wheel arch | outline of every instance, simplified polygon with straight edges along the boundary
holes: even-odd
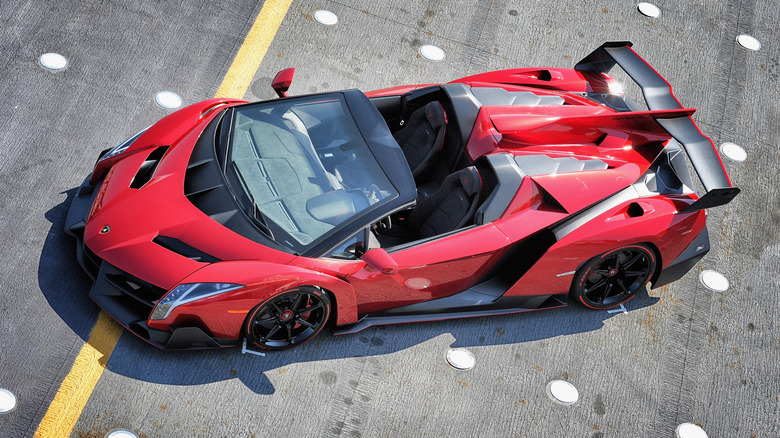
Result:
[[[601,253],[596,254],[580,263],[570,284],[569,293],[570,299],[575,299],[580,304],[589,308],[598,310],[607,309],[621,304],[634,298],[639,291],[643,288],[647,289],[647,285],[657,276],[661,269],[660,256],[657,246],[651,242],[647,241],[636,241],[634,242],[628,242]],[[635,289],[629,288],[632,292],[628,292],[624,286],[624,290],[627,298],[608,304],[606,302],[607,294],[603,298],[604,300],[603,305],[595,304],[589,304],[583,294],[577,290],[582,288],[586,278],[593,268],[606,258],[620,251],[629,250],[633,248],[642,248],[644,252],[649,252],[653,259],[650,263],[653,263],[652,271],[647,279]],[[612,277],[613,273],[608,275]]]
[[[180,283],[221,282],[241,284],[245,287],[221,295],[181,305],[171,314],[174,319],[178,314],[198,315],[205,327],[222,337],[238,336],[242,329],[249,311],[257,305],[271,297],[297,287],[312,286],[326,291],[331,302],[331,313],[335,315],[336,324],[340,325],[357,322],[358,318],[356,293],[349,283],[331,275],[300,267],[257,261],[228,261],[210,264],[184,279]],[[154,323],[162,327],[174,323],[173,319]]]
[[[357,300],[354,290],[350,284],[338,278],[325,274],[298,268],[293,268],[306,274],[293,281],[283,281],[276,284],[271,288],[272,292],[265,294],[259,302],[292,289],[303,287],[314,287],[320,289],[327,295],[331,302],[331,313],[330,320],[334,321],[336,325],[340,325],[357,322],[358,318],[357,307]],[[268,288],[268,284],[264,287]]]
[[[652,276],[651,274],[650,282],[656,281],[662,270],[662,256],[659,248],[654,242],[647,240],[640,240],[635,242],[630,242],[617,246],[611,249],[617,249],[625,246],[636,245],[643,245],[648,247],[652,251],[653,255],[656,259],[656,262]],[[578,264],[575,271],[579,271],[583,266],[592,260],[592,258],[603,255],[605,252],[603,251],[583,260]]]
[[[660,274],[663,269],[663,260],[662,255],[660,250],[656,244],[650,241],[646,241],[638,243],[643,244],[652,250],[654,257],[656,257],[656,262],[653,273],[650,278],[649,283],[654,284],[657,280]]]

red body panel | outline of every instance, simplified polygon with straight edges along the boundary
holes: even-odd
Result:
[[[214,99],[195,104],[168,115],[144,132],[126,151],[98,162],[89,181],[99,185],[87,218],[83,238],[87,248],[113,266],[168,292],[183,283],[234,283],[245,287],[178,305],[165,320],[148,320],[148,328],[170,332],[179,327],[197,327],[213,338],[239,338],[249,312],[260,303],[298,286],[316,286],[330,293],[337,326],[355,323],[364,315],[455,295],[476,285],[514,249],[542,231],[552,235],[559,225],[579,217],[588,217],[552,241],[503,294],[512,297],[546,296],[569,293],[574,273],[589,259],[622,246],[644,242],[656,252],[659,272],[670,266],[705,228],[705,212],[679,213],[699,198],[691,189],[669,193],[635,191],[631,199],[606,203],[614,195],[642,181],[674,141],[656,119],[690,117],[694,110],[681,108],[658,111],[620,111],[585,96],[589,93],[609,93],[614,80],[607,74],[584,70],[525,68],[482,73],[450,82],[475,87],[501,88],[495,92],[561,97],[545,100],[562,104],[477,106],[472,130],[450,138],[462,138],[462,157],[479,167],[479,157],[509,159],[507,167],[523,161],[524,156],[545,156],[547,160],[574,159],[599,163],[596,169],[524,174],[518,167],[508,195],[502,194],[501,212],[487,221],[432,238],[367,252],[366,261],[308,257],[262,245],[226,228],[203,212],[184,196],[185,170],[201,133],[222,109],[246,102],[233,99]],[[211,263],[188,258],[154,242],[157,237],[176,239],[218,260]],[[130,186],[149,154],[163,146],[168,147],[152,177],[139,189]],[[406,85],[365,93],[369,97],[401,96],[430,85]],[[600,205],[612,205],[601,210],[590,209]]]
[[[484,83],[497,84],[501,86],[508,85],[522,85],[540,89],[559,90],[573,92],[580,92],[593,91],[589,83],[581,73],[573,69],[550,69],[528,68],[517,68],[484,73],[466,77],[451,82],[454,83]]]
[[[563,207],[569,213],[575,213],[589,206],[593,203],[617,192],[625,188],[637,180],[640,174],[639,165],[628,163],[617,168],[598,171],[573,172],[550,175],[534,176],[532,180],[552,195]]]
[[[298,286],[317,285],[331,292],[337,297],[336,302],[337,323],[353,322],[357,319],[355,293],[349,284],[332,276],[293,266],[253,261],[234,261],[212,264],[194,273],[186,279],[187,283],[223,281],[226,279],[246,287],[234,291],[182,305],[173,310],[170,316],[162,321],[150,321],[150,327],[165,330],[170,327],[194,325],[213,336],[223,338],[237,338],[248,312],[259,303],[269,297]],[[197,315],[197,325],[193,319],[193,315]]]
[[[473,285],[482,274],[490,267],[493,253],[505,247],[509,242],[506,236],[490,223],[452,235],[440,238],[427,243],[394,252],[392,256],[399,267],[397,274],[388,275],[364,266],[346,279],[355,287],[358,303],[358,313],[363,314],[452,295]]]
[[[666,198],[643,198],[639,203],[646,213],[640,217],[629,217],[626,212],[628,206],[624,204],[614,208],[596,218],[560,240],[552,246],[545,256],[508,291],[506,295],[536,295],[552,293],[568,293],[573,275],[582,263],[597,255],[618,247],[636,243],[651,243],[659,253],[661,265],[665,267],[679,256],[689,243],[683,236],[689,235],[696,236],[705,226],[705,212],[680,215],[675,214],[681,206]],[[680,202],[683,206],[688,203]]]
[[[247,102],[231,98],[218,98],[204,101],[183,108],[165,117],[153,125],[145,132],[124,153],[102,161],[97,164],[91,176],[91,183],[96,183],[105,173],[112,166],[121,159],[125,158],[132,154],[159,146],[171,145],[177,143],[183,135],[199,126],[199,122],[210,114],[213,116],[215,111],[228,105],[233,105]],[[198,136],[201,131],[197,131]]]

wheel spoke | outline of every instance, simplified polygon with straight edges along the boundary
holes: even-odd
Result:
[[[623,283],[623,281],[617,280],[616,282],[620,287],[623,291],[624,293],[628,294],[629,292],[629,291],[625,286]]]
[[[643,271],[623,271],[623,275],[626,276],[631,276],[635,277],[643,275],[647,272]]]
[[[273,316],[271,317],[260,320],[255,319],[253,323],[255,326],[260,325],[267,324],[273,322],[275,322],[277,319],[278,318]]]
[[[319,301],[317,304],[299,311],[298,314],[303,315],[311,312],[318,309],[323,308],[323,304]]]
[[[287,323],[286,325],[285,323],[286,331],[287,341],[291,343],[293,339],[293,334],[292,330],[293,328],[293,324],[289,323]]]
[[[607,279],[603,278],[600,281],[593,285],[588,288],[584,288],[584,293],[589,294],[593,291],[600,288],[605,285],[607,281],[605,280]]]
[[[298,318],[294,321],[298,324],[304,325],[305,326],[309,328],[314,328],[317,326],[301,318]]]
[[[627,262],[624,263],[622,267],[625,269],[631,266],[637,261],[644,256],[641,255],[643,254],[637,254],[636,256]]]
[[[301,294],[298,294],[293,303],[290,307],[291,310],[296,311],[301,305],[304,298],[308,296],[304,293],[299,293]]]
[[[278,316],[284,312],[284,310],[278,306],[276,302],[272,302],[271,304]]]
[[[273,328],[264,336],[260,339],[260,342],[264,342],[266,341],[272,336],[278,332],[281,328],[280,324],[275,324]]]
[[[613,282],[609,282],[606,287],[605,290],[605,292],[602,297],[601,300],[602,303],[608,298],[611,291],[613,287]]]

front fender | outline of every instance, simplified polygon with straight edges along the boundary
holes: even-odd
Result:
[[[246,101],[229,98],[217,98],[199,102],[178,110],[164,117],[152,125],[131,144],[126,151],[113,157],[97,162],[90,178],[90,184],[96,184],[114,164],[123,159],[144,150],[149,150],[161,146],[169,146],[173,145],[191,130],[200,124],[210,121],[219,111],[215,110],[231,105],[246,103]]]
[[[256,305],[274,295],[299,286],[318,286],[332,293],[335,300],[334,307],[338,325],[357,322],[357,304],[354,291],[348,283],[329,275],[307,269],[286,265],[255,261],[227,261],[208,265],[185,278],[181,284],[211,282],[242,284],[243,288],[209,297],[178,306],[167,319],[160,321],[149,321],[148,325],[152,328],[167,330],[171,327],[196,326],[206,330],[214,337],[223,338],[238,338],[247,315]]]

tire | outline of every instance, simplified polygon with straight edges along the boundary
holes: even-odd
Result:
[[[256,306],[248,315],[244,330],[244,337],[258,348],[268,350],[283,350],[303,344],[317,335],[326,325],[330,317],[331,303],[327,293],[318,288],[305,286],[293,289],[272,297]]]
[[[617,306],[633,298],[637,292],[645,286],[653,275],[656,265],[656,259],[652,249],[642,244],[635,244],[613,250],[591,259],[579,268],[575,274],[570,293],[573,299],[584,306],[594,309],[605,309]]]

